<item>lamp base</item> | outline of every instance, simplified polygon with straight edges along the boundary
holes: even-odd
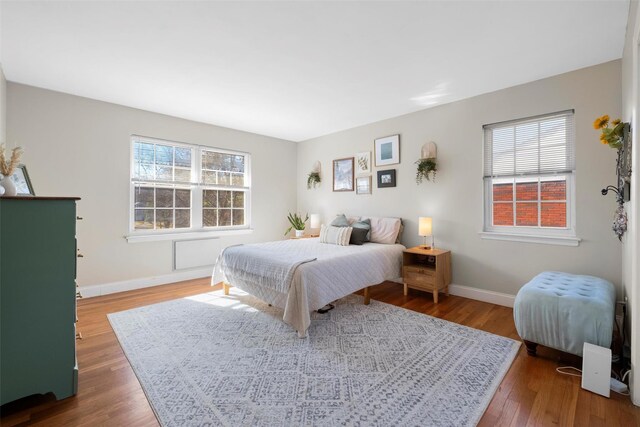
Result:
[[[429,236],[424,236],[424,244],[419,246],[421,247],[420,248],[424,250],[430,250],[434,248],[434,240],[433,235]],[[430,237],[431,243],[429,244],[427,244],[427,237]]]

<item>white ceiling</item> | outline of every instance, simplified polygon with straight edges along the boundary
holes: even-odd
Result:
[[[1,61],[7,80],[275,137],[299,141],[611,60],[621,58],[629,1],[475,1],[381,2],[271,2],[163,2],[83,1],[59,2],[3,1],[1,5]]]

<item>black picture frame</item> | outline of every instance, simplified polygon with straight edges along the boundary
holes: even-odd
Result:
[[[11,178],[14,183],[16,187],[18,196],[35,196],[35,194],[26,166],[20,163],[16,168]]]
[[[377,171],[377,184],[378,188],[383,188],[396,187],[396,169],[385,170]]]

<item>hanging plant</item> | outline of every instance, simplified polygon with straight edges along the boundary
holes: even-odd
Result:
[[[623,137],[624,128],[627,123],[623,122],[619,119],[614,120],[610,123],[609,122],[610,118],[608,115],[604,115],[594,120],[593,126],[595,130],[601,129],[602,131],[600,138],[601,143],[617,150],[623,147],[624,142]],[[611,127],[608,125],[611,124]]]
[[[416,179],[416,184],[421,184],[425,178],[428,181],[435,181],[436,174],[437,170],[437,165],[436,158],[424,158],[414,162],[417,166]]]
[[[307,183],[307,188],[309,189],[314,188],[321,183],[321,180],[320,173],[314,171],[309,173]]]

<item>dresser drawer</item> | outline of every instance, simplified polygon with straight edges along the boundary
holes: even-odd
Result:
[[[405,269],[403,279],[404,283],[411,285],[420,286],[431,289],[435,286],[436,281],[434,272],[428,272],[432,274],[424,274],[411,271]]]

